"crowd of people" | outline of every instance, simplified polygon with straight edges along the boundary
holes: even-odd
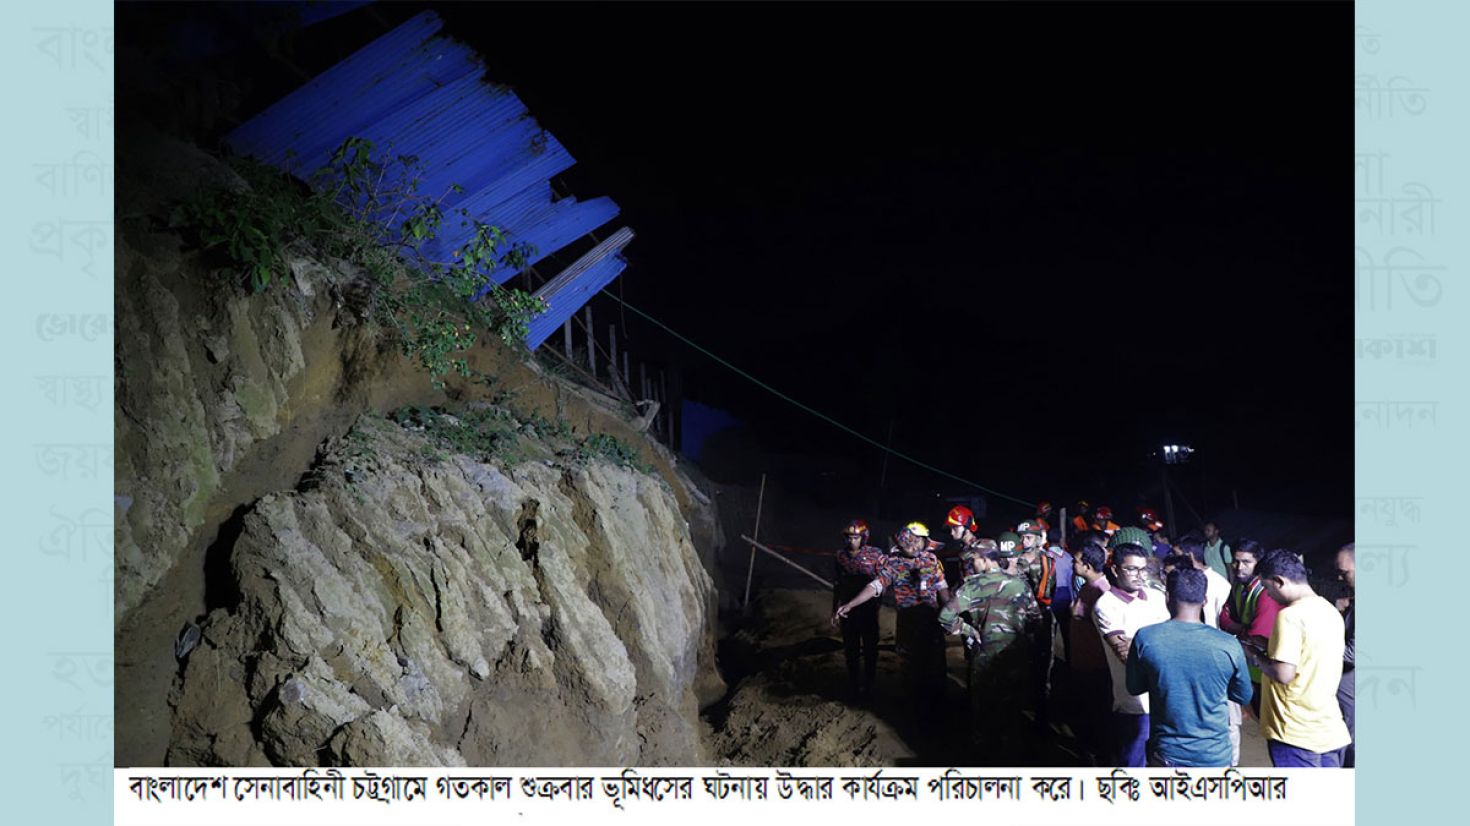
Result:
[[[856,702],[871,701],[877,670],[879,604],[886,593],[897,610],[896,636],[914,707],[927,717],[944,702],[946,633],[963,640],[967,670],[969,734],[976,765],[1032,765],[1050,729],[1073,736],[1095,766],[1222,767],[1239,765],[1241,725],[1248,715],[1258,720],[1273,766],[1354,767],[1354,604],[1350,595],[1335,605],[1313,590],[1303,557],[1287,549],[1268,550],[1249,538],[1227,543],[1214,524],[1170,540],[1155,512],[1141,508],[1137,525],[1118,525],[1110,508],[1081,503],[1062,544],[1049,504],[1042,502],[1033,517],[993,537],[981,537],[973,511],[958,505],[945,516],[951,539],[960,547],[959,582],[952,587],[937,551],[944,547],[920,521],[899,530],[887,551],[871,545],[868,524],[854,519],[844,530],[845,545],[836,556],[832,623],[842,630],[850,689]],[[1335,575],[1351,595],[1354,583],[1354,545],[1348,544],[1335,555]]]

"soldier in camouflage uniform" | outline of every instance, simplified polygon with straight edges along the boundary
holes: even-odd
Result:
[[[1037,726],[1042,727],[1049,723],[1051,681],[1056,630],[1056,615],[1050,610],[1057,585],[1057,558],[1046,546],[1045,530],[1039,523],[1027,520],[1019,524],[1016,530],[1023,542],[1023,551],[1017,562],[1020,576],[1039,605],[1039,617],[1032,638],[1033,643],[1031,685]]]
[[[970,730],[978,765],[1023,765],[1032,761],[1022,710],[1028,703],[1027,689],[1031,671],[1031,641],[1027,631],[1039,622],[1040,609],[1023,580],[1000,569],[1006,552],[991,550],[974,553],[970,558],[979,572],[965,581],[939,615],[940,625],[949,633],[962,635],[970,652],[969,667]]]

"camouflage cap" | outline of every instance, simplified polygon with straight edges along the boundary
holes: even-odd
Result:
[[[1141,527],[1129,526],[1118,529],[1112,537],[1108,545],[1109,549],[1115,549],[1122,544],[1133,544],[1151,553],[1153,546],[1152,538]]]
[[[974,544],[966,548],[960,555],[962,561],[967,562],[979,556],[987,555],[997,549],[997,545],[994,539],[981,538],[976,540]]]

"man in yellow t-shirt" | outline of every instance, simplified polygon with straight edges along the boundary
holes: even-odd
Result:
[[[1351,738],[1335,697],[1341,674],[1344,649],[1344,621],[1333,606],[1310,587],[1304,563],[1292,551],[1270,551],[1255,569],[1268,595],[1282,605],[1266,649],[1247,644],[1247,660],[1261,669],[1263,677],[1260,727],[1274,766],[1340,768]]]

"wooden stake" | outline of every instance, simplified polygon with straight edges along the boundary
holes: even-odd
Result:
[[[828,588],[832,588],[833,584],[825,579],[804,567],[795,563],[773,550],[765,546],[751,538],[742,535],[741,539],[752,545],[753,549],[758,549],[772,556],[788,565],[801,571]]]
[[[744,594],[743,609],[748,611],[750,591],[756,550],[753,540],[758,539],[760,522],[766,478],[766,474],[762,473],[761,482],[752,540],[752,547],[749,562]]]
[[[585,322],[587,334],[588,349],[587,356],[589,372],[595,379],[597,374],[595,352],[596,345],[595,340],[595,328],[593,324],[592,306],[589,304],[584,307],[585,313]]]
[[[617,369],[618,362],[617,355],[617,350],[616,325],[609,324],[609,376],[614,379],[613,384],[616,385]]]

